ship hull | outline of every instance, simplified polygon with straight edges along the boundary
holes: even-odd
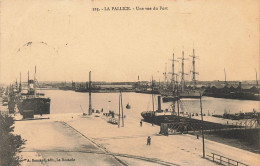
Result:
[[[26,110],[33,110],[34,114],[35,115],[50,114],[50,99],[48,98],[30,98],[28,99],[24,99],[18,103],[18,106],[17,104],[20,113],[23,115],[23,111]]]
[[[176,122],[180,121],[180,118],[176,115],[155,115],[155,113],[151,111],[146,111],[148,112],[142,112],[141,115],[146,122],[158,125],[161,125],[161,123],[165,123]]]
[[[206,93],[205,96],[207,96],[217,98],[233,99],[242,100],[251,100],[260,101],[260,95],[251,93]]]
[[[174,115],[154,115],[156,114],[151,112],[153,111],[149,111],[145,112],[142,112],[141,114],[143,118],[146,122],[161,126],[162,123],[167,124],[174,124],[175,126],[176,131],[182,131],[180,132],[187,131],[196,131],[201,130],[201,126],[203,122],[203,128],[206,130],[219,129],[236,128],[240,126],[232,125],[226,125],[218,123],[207,121],[202,121],[198,119],[194,119],[190,117],[179,116],[172,114]]]
[[[163,98],[162,96],[162,101],[165,102],[171,102],[179,100],[179,98],[178,97],[168,96],[164,96]]]
[[[194,90],[190,91],[185,91],[180,93],[180,98],[200,98],[201,96],[201,92],[199,91]]]
[[[163,95],[163,102],[170,102],[175,101],[180,99],[178,98],[192,98],[197,99],[201,98],[201,97],[203,93],[203,91],[195,90],[186,90],[182,92],[180,92],[179,97],[178,97],[171,95],[171,92],[170,91],[166,92],[167,91],[161,91],[161,95]]]
[[[152,91],[150,90],[137,90],[134,92],[138,93],[151,94],[159,94],[161,93],[157,90]]]
[[[199,100],[200,96],[194,95],[193,95],[180,95],[180,98],[198,98]]]

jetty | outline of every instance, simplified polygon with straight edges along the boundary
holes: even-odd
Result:
[[[47,116],[51,119],[34,121],[16,121],[15,132],[23,135],[24,139],[28,140],[25,148],[22,153],[25,158],[30,160],[34,158],[39,159],[50,158],[54,156],[57,158],[72,158],[76,161],[66,162],[61,163],[67,165],[71,164],[84,165],[83,163],[118,165],[206,165],[215,165],[212,161],[202,158],[202,149],[201,138],[197,139],[196,135],[185,134],[171,135],[166,136],[159,134],[160,126],[154,125],[144,122],[141,128],[139,122],[134,119],[129,118],[125,118],[125,126],[120,128],[116,125],[108,123],[104,115],[100,113],[94,113],[88,117],[81,114],[69,113],[71,114],[52,114]],[[205,139],[206,149],[206,154],[216,153],[234,160],[251,165],[256,165],[259,161],[259,155],[257,154]],[[146,146],[146,138],[151,135],[151,146]],[[48,137],[44,136],[47,131]],[[35,127],[40,130],[34,130]],[[45,163],[50,164],[50,162]]]

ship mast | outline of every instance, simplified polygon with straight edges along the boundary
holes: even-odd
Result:
[[[19,91],[20,93],[22,88],[21,83],[21,71],[20,73],[20,80],[19,87]]]
[[[194,88],[196,88],[196,80],[197,82],[196,78],[196,74],[197,74],[199,73],[195,71],[195,59],[199,56],[195,56],[195,51],[193,48],[193,55],[189,57],[192,57],[193,58],[192,63],[193,67],[192,76],[192,80]]]
[[[176,91],[178,91],[175,86],[176,86],[177,78],[177,74],[175,72],[174,67],[174,63],[176,60],[174,58],[174,54],[173,52],[172,67],[172,72],[169,74],[172,74],[171,83],[172,81],[172,90],[173,100],[172,111],[175,112],[175,103]],[[175,78],[175,74],[176,76],[176,81]]]
[[[91,100],[91,70],[89,73],[89,115],[93,114],[92,113],[92,109]]]
[[[172,88],[173,94],[175,89],[175,85],[174,74],[175,74],[174,71],[174,52],[172,55]]]
[[[258,97],[259,99],[259,92],[258,83],[257,74],[257,70],[255,68],[256,76],[256,85]]]
[[[224,67],[225,80],[225,86],[227,86],[226,75],[226,71]]]
[[[153,109],[153,113],[154,111],[154,87],[153,76],[152,79],[152,99]]]
[[[184,89],[184,83],[185,85],[184,76],[184,51],[182,51],[182,69],[181,78],[182,92]]]
[[[29,86],[29,70],[28,73],[28,91],[30,87]]]
[[[174,94],[175,87],[175,84],[174,73],[175,75],[174,70],[174,54],[173,52],[172,66],[172,86],[173,90],[172,88]]]
[[[181,91],[184,91],[185,83],[185,77],[184,79],[185,73],[187,75],[184,71],[184,60],[188,60],[184,58],[184,51],[182,51],[182,58],[177,58],[182,60],[182,65],[181,78]]]
[[[173,54],[173,59],[171,59],[172,63],[172,72],[169,72],[169,74],[172,74],[171,80],[172,84],[172,90],[174,95],[175,91],[175,86],[177,79],[176,81],[174,76],[178,74],[176,74],[174,68],[174,64],[175,60],[177,63],[178,61],[174,59],[174,52]]]
[[[33,84],[34,92],[34,97],[36,97],[36,67],[35,65],[35,69],[34,80]]]
[[[164,83],[167,88],[167,82],[166,84],[167,80],[167,63],[165,63],[165,72],[163,73],[164,77]]]
[[[179,97],[178,84],[178,80],[177,82],[178,78],[178,75],[176,73],[176,82],[177,88],[176,86],[177,92],[177,104],[178,114],[177,114],[179,117]],[[174,104],[175,106],[175,103]]]
[[[173,99],[173,106],[172,111],[175,112],[175,98],[174,100],[175,92],[175,84],[174,73],[175,75],[174,70],[174,54],[173,52],[172,66],[172,85]]]
[[[257,70],[255,68],[256,76],[256,87],[258,90],[258,83],[257,74]]]
[[[18,90],[18,86],[17,79],[16,77],[16,88],[15,86],[16,90]]]

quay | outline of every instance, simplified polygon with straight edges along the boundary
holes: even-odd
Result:
[[[138,120],[125,117],[125,126],[118,128],[118,126],[107,122],[108,118],[100,113],[95,113],[91,115],[85,115],[73,113],[66,114],[53,114],[47,115],[50,119],[27,121],[15,121],[15,133],[20,134],[27,140],[25,147],[22,152],[25,159],[35,159],[58,158],[74,158],[76,161],[62,162],[62,165],[91,165],[216,165],[211,161],[202,158],[202,152],[201,139],[197,139],[194,135],[183,134],[164,136],[159,133],[161,127],[144,122],[141,128]],[[206,154],[216,153],[249,165],[256,165],[260,162],[259,155],[251,152],[236,148],[209,140],[205,140],[206,148]],[[146,140],[149,135],[151,138],[151,146],[146,146]],[[24,161],[24,165],[40,165],[40,163],[32,163]],[[55,162],[45,162],[44,165],[55,165]]]

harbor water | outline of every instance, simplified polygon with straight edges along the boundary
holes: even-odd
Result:
[[[89,93],[81,93],[72,91],[54,90],[44,90],[46,97],[51,97],[51,114],[74,113],[88,113]],[[254,110],[259,111],[260,105],[260,101],[240,100],[226,99],[209,97],[203,96],[202,101],[203,113],[207,115],[218,114],[222,114],[225,112],[230,113],[251,112]],[[141,114],[142,111],[148,111],[153,109],[153,102],[151,94],[144,94],[131,92],[122,93],[123,99],[124,113],[126,117],[130,117],[138,120],[142,119]],[[103,109],[104,112],[109,112],[109,110],[113,110],[117,114],[119,107],[119,93],[92,93],[92,107],[95,111]],[[200,99],[182,99],[180,103],[180,111],[191,113],[200,113]],[[171,102],[166,103],[162,103],[162,108],[163,110],[167,109],[171,110]],[[157,109],[157,97],[155,94],[154,101],[154,109]],[[131,105],[131,109],[126,109],[126,105],[129,103]]]

